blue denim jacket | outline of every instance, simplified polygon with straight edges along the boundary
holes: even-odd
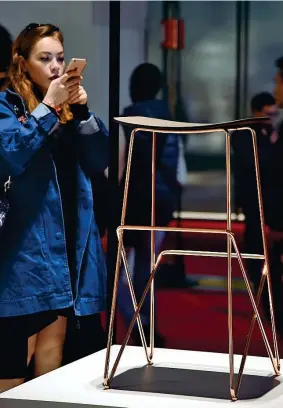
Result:
[[[2,185],[11,174],[12,184],[9,194],[10,210],[0,233],[0,317],[23,315],[38,312],[65,308],[73,306],[77,316],[100,312],[105,308],[106,290],[106,269],[99,235],[93,212],[93,199],[90,176],[93,171],[102,171],[107,167],[108,145],[108,134],[102,122],[92,115],[87,121],[77,122],[73,128],[77,142],[78,165],[77,170],[78,187],[77,210],[76,263],[72,289],[67,257],[62,206],[56,171],[48,143],[49,136],[59,124],[57,116],[41,103],[31,114],[27,114],[22,98],[10,90],[0,93],[0,178]],[[18,120],[19,112],[23,114]]]

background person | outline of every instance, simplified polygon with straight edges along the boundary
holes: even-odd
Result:
[[[133,225],[151,225],[151,185],[152,133],[137,132],[135,138],[132,161],[127,210],[126,223]],[[179,151],[178,136],[171,134],[156,134],[156,226],[167,226],[173,218],[173,212],[176,208],[180,186],[177,180],[177,171]],[[143,116],[161,119],[172,120],[168,102],[157,99],[157,95],[162,88],[164,81],[162,73],[155,65],[148,63],[143,63],[133,71],[130,81],[130,93],[132,104],[124,109],[122,116]],[[130,248],[129,258],[133,260],[133,278],[135,291],[138,301],[146,285],[150,272],[150,232],[128,232],[124,233],[126,246]],[[133,309],[129,291],[121,279],[118,294],[118,306],[127,324],[129,324],[133,314]],[[141,317],[144,325],[146,338],[149,342],[149,325],[150,297],[147,295],[141,313]],[[156,253],[159,253],[165,236],[165,232],[155,231],[155,243]],[[125,125],[124,130],[126,145],[126,158],[128,155],[129,142],[132,129]],[[162,347],[165,343],[157,331],[155,337],[155,343],[157,347]],[[140,344],[138,329],[134,329],[133,336],[135,344]],[[120,184],[122,195],[124,190],[124,178]],[[130,253],[134,250],[134,256]]]

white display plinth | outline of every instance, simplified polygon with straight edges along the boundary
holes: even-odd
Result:
[[[20,386],[0,395],[0,399],[14,399],[61,402],[77,404],[88,404],[94,406],[138,408],[219,408],[231,407],[229,390],[228,373],[229,358],[227,354],[161,349],[155,349],[154,362],[153,367],[145,367],[146,363],[144,350],[140,347],[127,346],[112,384],[113,389],[103,390],[103,375],[106,350],[101,351]],[[273,369],[269,358],[255,357],[248,356],[244,375],[238,401],[233,403],[242,408],[249,407],[273,408],[283,407],[283,376],[273,379]],[[111,364],[117,354],[120,346],[112,346]],[[240,356],[235,356],[235,369],[237,372],[240,362]],[[259,396],[248,395],[250,399],[246,399],[249,392],[263,394]],[[0,401],[0,407],[6,408],[4,400]]]

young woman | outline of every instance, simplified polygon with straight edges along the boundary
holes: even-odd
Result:
[[[60,367],[68,313],[83,316],[99,313],[105,307],[106,275],[104,259],[94,215],[90,177],[93,171],[103,171],[107,166],[108,135],[103,123],[89,111],[87,105],[87,93],[81,85],[82,78],[74,72],[64,73],[65,66],[62,34],[57,27],[47,24],[30,24],[18,36],[13,46],[12,61],[9,71],[8,88],[0,94],[0,175],[2,186],[10,176],[11,184],[8,197],[10,208],[0,233],[0,392],[22,383],[25,379],[29,361],[34,357],[35,377]]]

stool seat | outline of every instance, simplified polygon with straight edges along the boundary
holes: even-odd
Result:
[[[257,124],[266,122],[271,119],[268,117],[263,117],[249,118],[225,122],[211,124],[207,123],[197,123],[181,122],[165,120],[139,116],[131,116],[127,117],[118,117],[114,118],[114,120],[124,125],[133,126],[140,128],[146,128],[152,131],[164,132],[165,133],[173,131],[184,132],[191,132],[195,131],[199,132],[211,130],[212,131],[223,129],[224,130],[235,130],[250,126],[253,124]]]

